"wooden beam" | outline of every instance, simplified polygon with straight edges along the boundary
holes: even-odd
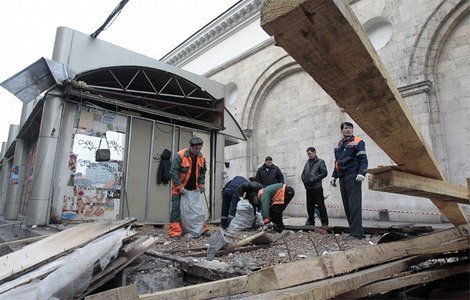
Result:
[[[275,38],[277,44],[293,57],[300,65],[364,131],[405,172],[440,180],[444,178],[436,159],[426,143],[410,110],[402,98],[393,80],[384,66],[346,0],[265,0],[261,9],[261,26],[267,33]],[[445,208],[444,215],[455,225],[463,224],[465,218],[456,204],[443,206],[439,199],[431,198],[436,206]]]
[[[360,268],[366,267],[405,257],[409,255],[407,251],[414,248],[418,248],[422,246],[436,246],[449,241],[463,239],[469,236],[470,225],[462,225],[462,226],[451,228],[428,235],[389,243],[363,247],[321,256],[314,259],[298,261],[269,267],[248,275],[248,282],[253,293],[262,293],[274,290],[282,289],[354,271]]]
[[[233,295],[240,294],[248,291],[247,275],[226,279],[184,287],[173,289],[147,294],[140,295],[139,298],[145,300],[181,299],[187,299],[198,300],[215,298],[220,297],[227,297]]]
[[[378,168],[376,173],[375,169],[369,170],[372,175],[369,180],[369,189],[379,191],[403,194],[414,196],[429,198],[446,217],[456,226],[469,223],[458,203],[466,204],[470,203],[469,189],[463,186],[455,185],[445,181],[437,180],[403,172],[393,169],[389,169],[384,172],[379,173],[384,168]]]
[[[402,259],[348,274],[329,279],[297,286],[281,290],[269,292],[246,298],[251,300],[258,299],[313,299],[317,300],[330,299],[334,297],[356,289],[362,286],[404,271],[421,260],[425,260],[425,258],[412,257]]]
[[[369,40],[360,23],[346,1],[342,0],[297,0],[293,1],[277,0],[266,0],[261,10],[261,26],[267,33],[275,38],[277,44],[287,51],[303,68],[361,127],[395,162],[406,170],[416,172],[431,178],[442,179],[443,177],[435,157],[425,143],[418,127],[396,86]]]
[[[17,244],[28,243],[34,242],[42,239],[47,237],[51,235],[52,234],[48,234],[48,235],[37,236],[23,239],[15,240],[7,242],[1,243],[0,244],[0,248]]]
[[[438,180],[402,172],[395,170],[392,170],[381,173],[373,174],[369,177],[369,189],[377,191],[387,192],[407,195],[428,198],[436,198],[446,202],[453,202],[465,204],[470,204],[470,197],[468,188],[450,183],[446,181]]]
[[[398,289],[414,285],[422,284],[455,275],[468,272],[469,271],[468,262],[467,264],[461,265],[446,266],[442,268],[438,269],[423,271],[413,274],[385,280],[369,284],[347,293],[340,295],[337,299],[356,299],[368,297],[378,294],[382,294],[392,290]]]

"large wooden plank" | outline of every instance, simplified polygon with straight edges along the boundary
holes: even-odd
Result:
[[[423,246],[437,246],[450,241],[459,240],[463,239],[469,236],[470,225],[467,224],[438,232],[428,235],[385,244],[381,244],[352,249],[341,252],[332,253],[318,257],[314,259],[293,262],[269,267],[248,275],[248,282],[250,287],[250,291],[254,293],[262,293],[274,290],[282,289],[342,274],[366,267],[409,256],[408,251],[415,248],[419,248]],[[423,251],[428,251],[426,247]]]
[[[341,295],[336,299],[355,299],[374,296],[373,295],[385,293],[389,291],[414,285],[423,284],[440,279],[459,274],[468,272],[469,270],[468,261],[466,264],[446,266],[442,268],[424,271],[413,274],[385,280],[367,285],[350,292]]]
[[[277,44],[289,53],[303,68],[366,133],[381,148],[406,172],[439,180],[444,178],[436,159],[425,141],[409,109],[405,104],[394,82],[384,66],[346,0],[266,0],[261,9],[261,26],[267,33],[275,38]],[[444,206],[437,197],[432,200],[455,225],[462,224],[463,215],[456,204]]]
[[[336,277],[331,279],[327,279],[286,289],[261,294],[246,298],[251,300],[258,299],[285,299],[294,300],[313,299],[318,300],[329,299],[353,290],[362,286],[378,280],[382,278],[386,278],[391,276],[394,274],[402,272],[418,262],[419,262],[419,258],[415,257],[411,257],[388,263],[349,274]]]
[[[383,65],[362,27],[345,0],[308,0],[302,1],[266,0],[261,11],[261,26],[269,34],[275,38],[277,44],[286,50],[315,80],[361,127],[392,159],[406,171],[437,179],[443,178],[435,158],[425,143],[409,109],[405,104],[394,82]]]
[[[18,275],[34,267],[51,259],[59,256],[73,249],[84,245],[92,240],[109,232],[133,222],[133,220],[127,220],[117,221],[108,220],[97,222],[81,224],[52,235],[32,244],[26,246],[20,250],[0,257],[0,284],[11,277]]]
[[[227,297],[233,295],[240,294],[248,291],[247,278],[246,275],[237,277],[199,284],[168,290],[161,291],[153,293],[145,294],[139,296],[140,299],[147,300],[182,299],[187,299],[196,300],[209,299],[219,297]]]
[[[438,198],[442,201],[449,202],[453,202],[465,204],[470,204],[470,200],[469,189],[466,187],[449,183],[445,181],[433,179],[412,174],[402,172],[395,170],[391,170],[381,173],[373,174],[369,179],[369,189],[378,191],[402,194],[413,196],[429,198]]]

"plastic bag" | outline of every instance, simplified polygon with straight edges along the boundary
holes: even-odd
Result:
[[[246,199],[242,199],[238,201],[236,212],[234,217],[231,221],[229,226],[227,230],[230,231],[241,231],[251,229],[253,225],[255,218],[253,206]]]
[[[205,219],[205,211],[202,203],[201,194],[198,190],[194,190],[190,191],[185,192],[187,193],[181,195],[180,208],[180,220],[182,228],[182,235],[188,235],[194,237],[199,237],[203,232],[204,223]]]
[[[257,211],[259,212],[256,212],[255,222],[255,226],[263,226],[264,224],[264,222],[261,212]]]

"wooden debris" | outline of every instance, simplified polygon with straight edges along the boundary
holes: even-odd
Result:
[[[187,299],[198,300],[209,299],[219,297],[227,297],[233,295],[240,294],[248,291],[247,276],[241,276],[210,282],[184,287],[168,290],[147,294],[140,295],[139,298],[145,300],[181,299]]]
[[[223,249],[228,250],[234,249],[237,248],[251,244],[270,244],[272,241],[265,235],[266,233],[265,231],[261,231],[259,232],[242,240],[235,242],[233,242],[229,243],[223,247]]]
[[[85,300],[137,300],[139,299],[139,295],[136,284],[131,284],[133,285],[129,285],[109,290],[99,293],[92,295],[86,297]]]
[[[134,220],[123,220],[121,221],[105,221],[81,224],[76,226],[54,234],[34,243],[26,246],[20,250],[0,257],[0,283],[4,282],[9,278],[19,275],[49,260],[64,254],[69,251],[84,245],[92,240],[116,229],[130,224]]]
[[[246,298],[247,299],[314,299],[316,300],[329,299],[375,281],[379,278],[388,277],[405,270],[420,260],[418,257],[411,257],[402,259],[366,269],[361,271],[307,284],[276,291],[269,292],[262,294]],[[250,278],[248,276],[248,282],[250,282]],[[266,278],[267,282],[270,278]],[[252,286],[250,283],[250,291]]]
[[[395,170],[391,170],[386,172],[374,174],[369,180],[369,189],[378,191],[403,194],[413,196],[429,198],[438,198],[442,201],[466,204],[470,204],[469,188],[443,181],[424,177],[402,172]]]
[[[35,242],[42,239],[52,235],[53,234],[48,234],[50,235],[45,235],[32,237],[23,239],[15,240],[7,242],[1,243],[0,244],[0,248],[4,247],[8,247],[12,245],[27,243]]]
[[[404,172],[443,181],[444,177],[435,157],[423,137],[416,122],[401,96],[393,80],[388,73],[346,0],[265,0],[261,9],[261,27],[275,39],[277,44],[295,59],[300,65],[364,131]],[[457,203],[445,201],[438,197],[432,197],[431,200],[455,226],[468,223]],[[386,134],[381,130],[386,127]]]
[[[293,286],[302,284],[353,271],[362,268],[409,256],[407,251],[424,245],[431,246],[437,246],[445,242],[467,238],[469,235],[470,225],[463,225],[458,227],[445,230],[424,236],[390,243],[358,248],[340,252],[332,253],[309,260],[304,260],[266,268],[248,275],[249,279],[250,289],[253,293],[260,293],[287,288]]]
[[[410,286],[424,284],[433,281],[469,271],[468,261],[464,264],[455,265],[445,266],[447,267],[428,270],[409,275],[396,277],[373,283],[363,286],[353,291],[340,295],[337,299],[356,299],[366,297],[370,297],[377,294],[385,293],[389,291]]]
[[[141,243],[136,244],[123,256],[118,257],[117,259],[113,261],[103,270],[98,273],[93,275],[91,282],[86,290],[79,298],[83,298],[116,276],[116,274],[122,270],[131,263],[137,258],[145,252],[150,247],[156,242],[156,238],[150,237]]]

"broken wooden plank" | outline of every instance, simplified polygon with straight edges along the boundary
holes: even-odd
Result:
[[[388,277],[405,270],[425,258],[414,257],[410,257],[391,262],[352,273],[311,283],[301,285],[281,290],[269,292],[245,298],[250,300],[259,299],[312,299],[319,300],[332,298],[358,288],[362,286],[378,280],[379,279]]]
[[[451,241],[446,243],[442,243],[438,245],[427,245],[420,247],[418,247],[407,250],[408,255],[425,254],[435,254],[442,253],[459,251],[466,250],[470,249],[470,238],[468,237],[461,240]]]
[[[411,173],[415,172],[431,178],[442,179],[443,177],[436,159],[426,144],[410,111],[404,102],[395,84],[369,40],[360,23],[346,1],[336,0],[302,0],[289,1],[269,0],[264,2],[261,11],[261,26],[267,33],[275,38],[277,44],[287,51],[313,78],[361,127],[396,163]],[[382,128],[387,128],[386,133]]]
[[[0,282],[1,283],[11,277],[21,274],[38,265],[63,254],[78,247],[82,246],[90,241],[116,229],[125,226],[134,220],[130,220],[114,221],[109,220],[97,222],[81,224],[50,236],[34,243],[26,246],[20,250],[0,257]]]
[[[266,232],[265,231],[261,231],[259,232],[242,240],[235,242],[231,242],[227,244],[223,247],[223,249],[228,250],[234,249],[254,243],[256,244],[258,240],[261,244],[270,244],[271,240],[266,236]]]
[[[37,236],[23,239],[15,240],[7,242],[1,243],[0,244],[0,248],[9,246],[13,245],[18,244],[28,243],[35,242],[42,239],[52,235],[53,234],[49,234],[47,235]]]
[[[394,170],[384,172],[375,174],[369,177],[369,189],[378,191],[402,194],[413,196],[429,198],[438,198],[442,201],[466,204],[470,204],[470,197],[468,188],[458,185],[452,184],[448,182],[415,175]]]
[[[216,258],[217,257],[229,254],[230,253],[234,253],[236,252],[241,253],[253,251],[261,249],[267,248],[273,245],[272,243],[268,245],[257,245],[240,247],[228,250],[220,250],[215,253]],[[203,251],[205,252],[200,252],[196,253],[183,255],[182,257],[203,257],[207,256],[207,251]]]
[[[137,300],[139,299],[139,295],[136,284],[133,284],[125,286],[116,288],[99,293],[92,295],[86,297],[85,300]]]
[[[340,295],[337,299],[356,299],[366,297],[370,297],[377,294],[381,294],[390,291],[414,285],[423,284],[440,279],[459,274],[469,272],[468,262],[464,264],[447,266],[437,269],[428,270],[409,275],[388,279],[363,286],[353,291]]]
[[[430,246],[437,245],[450,241],[463,239],[469,236],[470,225],[461,225],[461,226],[441,231],[428,235],[389,243],[363,247],[352,249],[346,251],[327,254],[313,259],[298,261],[269,267],[248,275],[248,281],[250,286],[250,290],[254,293],[261,293],[286,288],[297,285],[302,284],[353,271],[357,269],[374,265],[401,258],[408,256],[408,250],[426,245]]]
[[[78,299],[82,299],[101,286],[113,278],[121,271],[132,262],[141,255],[146,252],[148,248],[152,246],[158,239],[151,237],[131,249],[124,255],[119,257],[108,265],[106,268],[97,274],[94,274],[88,287],[84,293]]]
[[[219,297],[227,297],[233,295],[240,294],[248,291],[247,275],[225,279],[184,287],[140,295],[139,298],[143,300],[152,300],[175,299],[187,299],[196,300],[209,299]]]
[[[233,277],[243,274],[231,272],[218,269],[202,264],[190,258],[184,257],[176,257],[167,255],[163,253],[152,250],[147,250],[145,253],[149,255],[174,262],[180,269],[189,274],[202,278],[213,281],[214,280],[219,280]]]

